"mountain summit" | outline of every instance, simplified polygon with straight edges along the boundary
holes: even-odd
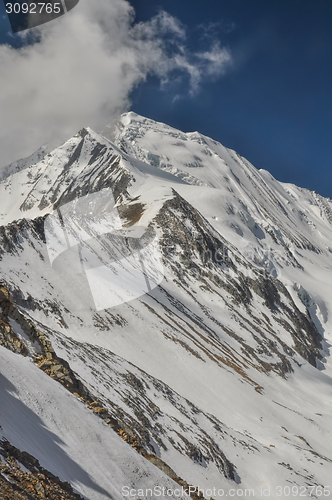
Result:
[[[59,498],[149,498],[148,488],[166,487],[161,496],[177,498],[186,491],[196,498],[198,486],[204,498],[243,495],[246,489],[257,498],[281,498],[291,491],[308,496],[332,495],[328,490],[331,473],[331,361],[332,201],[305,189],[276,181],[267,170],[257,170],[245,158],[198,132],[186,133],[129,112],[98,133],[86,127],[55,150],[40,149],[37,153],[8,167],[0,180],[0,378],[0,491],[9,491],[7,498],[41,498],[40,492]]]

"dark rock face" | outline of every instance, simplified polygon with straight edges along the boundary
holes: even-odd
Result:
[[[5,439],[0,442],[0,496],[1,500],[38,500],[46,498],[53,500],[83,500],[81,496],[73,492],[71,485],[63,482],[58,478],[40,466],[39,462],[33,457],[26,452],[22,452],[13,446]],[[23,465],[26,470],[21,470]]]
[[[165,259],[165,265],[170,267],[189,295],[190,291],[186,285],[191,277],[199,278],[211,292],[214,284],[232,296],[232,307],[236,312],[238,306],[244,306],[252,321],[256,322],[254,326],[247,320],[243,320],[242,326],[252,326],[251,331],[258,345],[256,350],[251,349],[235,332],[229,332],[230,335],[237,338],[247,356],[255,360],[257,369],[268,372],[272,370],[283,376],[292,371],[291,359],[296,352],[314,366],[321,359],[322,339],[308,312],[304,314],[298,309],[283,283],[269,274],[250,266],[248,260],[244,263],[240,254],[216,233],[206,220],[185,200],[176,193],[174,198],[166,203],[156,218],[156,222],[163,230],[162,246]],[[252,308],[253,294],[263,299],[266,310],[283,328],[291,334],[294,344],[293,348],[284,344],[271,329],[267,321]],[[280,358],[278,363],[270,364],[260,358],[259,353],[274,354]],[[244,267],[250,271],[246,277],[240,269]],[[180,255],[180,259],[174,262],[172,258],[175,254]],[[275,338],[268,339],[267,334]],[[199,303],[199,297],[195,300]]]

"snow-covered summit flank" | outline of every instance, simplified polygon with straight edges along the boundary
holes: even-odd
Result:
[[[76,491],[90,499],[121,497],[121,484],[135,487],[153,485],[198,485],[202,488],[254,488],[258,499],[261,487],[271,487],[271,498],[279,498],[276,486],[307,487],[329,484],[331,473],[331,363],[332,201],[313,192],[276,181],[266,170],[259,171],[237,153],[198,133],[186,133],[128,112],[99,134],[86,127],[58,148],[19,163],[0,183],[0,268],[2,284],[0,292],[0,371],[12,385],[38,433],[47,430],[47,447],[36,446],[36,435],[26,437],[16,429],[15,404],[0,418],[1,432],[11,445],[36,457],[40,465],[63,480],[70,481]],[[123,227],[150,226],[158,235],[166,278],[148,295],[97,313],[89,301],[87,280],[72,269],[51,267],[45,242],[44,224],[46,216],[57,208],[107,188],[112,190]],[[88,451],[84,457],[82,437],[87,426],[92,432]],[[100,235],[100,242],[108,253],[107,235]],[[34,385],[42,369],[40,388]],[[0,396],[5,401],[10,399],[5,389]],[[44,394],[53,394],[55,405]]]
[[[0,182],[0,223],[5,224],[14,220],[25,218],[34,218],[49,213],[55,208],[85,194],[97,192],[106,187],[112,187],[115,197],[125,193],[128,186],[134,184],[132,191],[134,198],[135,188],[143,184],[152,183],[156,190],[160,190],[159,181],[166,185],[181,184],[181,180],[163,171],[154,172],[149,165],[134,158],[130,158],[115,145],[105,138],[86,127],[62,145],[40,158],[36,154],[22,162],[20,171],[11,174]],[[30,158],[39,160],[34,162]]]
[[[168,172],[184,180],[189,185],[216,188],[220,192],[207,191],[211,197],[218,198],[222,204],[222,217],[235,213],[238,217],[229,217],[229,222],[235,231],[243,231],[246,240],[252,237],[251,232],[262,241],[268,232],[281,243],[309,246],[311,244],[305,239],[320,232],[320,241],[325,249],[330,245],[330,233],[332,221],[332,200],[324,198],[315,193],[292,185],[279,182],[266,170],[257,170],[243,157],[213,140],[197,132],[184,133],[166,125],[137,115],[131,111],[105,128],[103,134],[124,151],[150,165]],[[280,225],[281,234],[276,234],[276,227]],[[194,193],[196,198],[196,190],[189,190]]]

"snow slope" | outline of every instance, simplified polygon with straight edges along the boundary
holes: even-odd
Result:
[[[44,468],[49,469],[56,475],[67,481],[81,494],[89,499],[122,498],[121,490],[124,485],[131,487],[153,487],[161,482],[166,486],[174,489],[177,485],[128,446],[95,415],[85,408],[81,402],[40,370],[28,359],[20,357],[0,347],[1,373],[0,395],[1,415],[1,432],[11,444],[37,457]]]

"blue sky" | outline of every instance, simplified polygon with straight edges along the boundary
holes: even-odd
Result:
[[[188,43],[194,48],[202,43],[202,38],[208,34],[220,40],[222,45],[228,47],[232,55],[233,63],[224,76],[215,81],[202,82],[200,92],[193,97],[188,96],[186,81],[178,83],[178,87],[160,90],[159,82],[152,78],[135,90],[132,95],[134,111],[186,131],[197,130],[216,139],[246,157],[258,168],[268,169],[278,180],[293,183],[316,191],[332,198],[332,1],[326,0],[130,0],[136,11],[136,20],[144,21],[162,9],[177,17],[188,29]],[[177,92],[182,96],[174,101]]]
[[[108,58],[113,73],[105,74],[105,56],[88,78],[95,79],[88,82],[85,95],[78,76],[81,69],[76,63],[79,56],[84,61],[87,57],[80,45],[88,35],[86,25],[79,31],[78,16],[83,8],[86,16],[91,16],[93,5],[99,5],[99,0],[86,2],[81,4],[72,11],[78,18],[68,18],[68,25],[62,20],[47,24],[44,32],[52,25],[54,44],[68,47],[68,74],[61,74],[66,83],[63,93],[68,94],[67,102],[57,87],[52,98],[54,108],[38,97],[41,87],[38,79],[42,74],[47,86],[57,79],[46,77],[51,65],[62,64],[48,38],[40,44],[45,56],[38,61],[38,48],[29,55],[36,65],[33,76],[36,81],[36,89],[31,87],[32,83],[19,70],[15,73],[12,67],[2,66],[1,82],[8,78],[0,105],[16,107],[5,95],[13,90],[21,97],[17,101],[26,104],[28,98],[35,96],[21,117],[19,109],[13,109],[14,123],[12,117],[3,121],[2,145],[10,144],[11,136],[20,137],[20,144],[24,143],[23,134],[31,133],[23,150],[30,152],[49,138],[44,132],[62,128],[67,135],[84,125],[99,127],[102,122],[94,123],[93,113],[105,108],[103,97],[123,102],[122,108],[128,107],[127,91],[131,108],[138,113],[169,124],[184,131],[198,130],[242,154],[258,168],[268,169],[278,180],[293,183],[316,191],[322,195],[332,197],[332,0],[130,0],[136,12],[136,23],[148,23],[163,10],[178,19],[186,33],[186,39],[181,41],[190,55],[207,50],[217,43],[228,49],[232,60],[220,76],[201,77],[199,89],[192,93],[188,74],[181,67],[168,71],[166,79],[161,75],[155,62],[152,71],[147,60],[153,53],[147,55],[141,77],[135,76],[136,66],[131,69],[133,75],[125,84],[111,80],[121,62]],[[26,42],[17,35],[11,36],[2,1],[0,3],[0,46],[6,42],[17,48]],[[172,52],[172,32],[159,34],[164,38],[163,61],[167,60],[167,51]],[[104,28],[108,43],[115,43],[117,25],[111,22]],[[125,0],[109,0],[110,11],[114,6],[114,18],[123,13]],[[68,27],[70,19],[76,19],[75,37],[70,38]],[[78,97],[78,87],[83,98],[72,111],[70,103]],[[99,47],[96,43],[95,55],[90,54],[90,66],[97,59]],[[141,47],[146,36],[145,31],[139,35]],[[130,34],[133,52],[136,35]],[[14,160],[15,149],[6,155]],[[23,124],[17,132],[15,122]],[[153,41],[158,46],[155,32]],[[125,35],[127,27],[120,28]],[[76,62],[70,69],[71,59]],[[88,43],[96,42],[92,36]],[[55,56],[52,63],[48,55]],[[30,85],[24,96],[24,88]],[[64,106],[61,118],[61,102]],[[69,127],[63,125],[72,121]],[[98,81],[103,82],[99,89]]]

